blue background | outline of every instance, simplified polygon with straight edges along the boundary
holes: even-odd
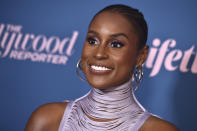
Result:
[[[47,63],[33,62],[29,60],[14,60],[7,57],[4,58],[0,57],[0,131],[19,131],[23,130],[28,119],[32,112],[39,106],[45,103],[75,99],[85,94],[91,88],[88,84],[80,80],[75,73],[75,67],[77,62],[80,57],[89,22],[95,13],[107,5],[120,3],[129,5],[139,9],[144,15],[149,27],[149,35],[147,44],[151,47],[153,39],[158,38],[163,42],[168,39],[173,38],[177,43],[175,48],[179,49],[183,52],[195,45],[194,52],[188,65],[189,72],[182,72],[178,69],[171,71],[166,70],[163,64],[158,74],[152,78],[149,75],[152,69],[145,68],[145,75],[139,89],[136,93],[138,99],[147,110],[173,123],[183,131],[197,130],[196,124],[197,110],[197,87],[197,74],[190,71],[193,62],[197,51],[196,47],[197,40],[196,36],[197,32],[197,7],[196,9],[197,2],[194,0],[185,1],[175,0],[167,0],[163,1],[153,0],[86,0],[80,1],[74,0],[70,1],[62,0],[54,1],[56,0],[11,0],[0,0],[0,24],[5,24],[22,25],[22,34],[31,33],[38,35],[43,34],[48,37],[55,36],[62,38],[71,36],[75,29],[79,32],[75,45],[72,51],[72,55],[68,57],[68,61],[66,65],[58,65]],[[173,64],[180,66],[180,60]],[[3,37],[0,36],[0,43]],[[172,51],[174,49],[169,49],[168,52]]]

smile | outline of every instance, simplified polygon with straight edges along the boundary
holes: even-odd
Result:
[[[91,65],[91,67],[93,70],[100,71],[107,71],[112,70],[112,69],[102,66]]]
[[[102,75],[110,73],[113,69],[114,68],[107,67],[103,65],[93,65],[93,64],[89,66],[91,68],[89,68],[91,73],[98,75]]]

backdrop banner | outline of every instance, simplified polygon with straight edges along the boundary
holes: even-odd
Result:
[[[143,66],[145,75],[139,89],[135,93],[137,98],[148,111],[161,117],[164,119],[173,123],[183,131],[188,131],[197,130],[196,124],[197,110],[197,49],[197,25],[196,27],[197,19],[197,1],[193,0],[188,1],[172,0],[159,1],[151,0],[85,0],[81,1],[73,0],[60,0],[56,1],[52,0],[11,0],[1,0],[0,3],[0,104],[0,131],[20,131],[24,130],[27,121],[33,111],[42,104],[67,100],[73,100],[87,93],[91,87],[88,83],[80,80],[75,73],[76,69],[76,62],[80,59],[83,45],[90,21],[96,12],[108,5],[115,4],[125,4],[139,9],[144,15],[149,27],[149,32],[147,44],[150,46],[148,58]]]

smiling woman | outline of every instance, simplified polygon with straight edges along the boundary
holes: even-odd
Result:
[[[137,36],[132,25],[130,24],[128,20],[124,18],[121,14],[109,11],[105,11],[105,12],[98,14],[90,24],[89,29],[87,36],[87,40],[85,42],[82,54],[82,69],[89,83],[95,88],[100,88],[100,89],[117,86],[127,82],[130,78],[137,61],[138,50],[137,41]],[[110,70],[105,71],[101,70],[96,70],[99,68],[91,68],[93,67],[106,67]],[[143,55],[146,55],[145,52]]]
[[[84,96],[73,101],[68,102],[47,104],[42,106],[35,111],[28,122],[26,129],[26,131],[53,131],[57,130],[62,131],[107,131],[105,130],[118,131],[175,131],[179,130],[174,125],[153,115],[144,109],[135,98],[134,93],[134,86],[133,88],[134,78],[138,85],[143,76],[142,65],[146,59],[148,51],[148,46],[145,45],[147,38],[147,25],[142,14],[136,9],[123,5],[111,5],[98,12],[94,17],[89,26],[87,36],[84,45],[81,58],[78,64],[85,75],[88,82],[93,88]],[[139,73],[139,78],[137,77]]]

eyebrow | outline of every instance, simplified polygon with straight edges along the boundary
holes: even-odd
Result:
[[[112,34],[109,36],[114,37],[123,36],[127,38],[128,40],[128,36],[126,34],[122,33],[115,33],[117,34]],[[92,33],[96,35],[100,34],[99,33],[95,31],[91,30],[89,30],[88,33]]]
[[[110,36],[114,37],[123,36],[127,38],[128,40],[128,36],[126,34],[122,33],[116,33],[118,34],[113,34]]]
[[[88,32],[88,33],[92,33],[96,35],[98,35],[98,32],[91,30],[89,31]]]

